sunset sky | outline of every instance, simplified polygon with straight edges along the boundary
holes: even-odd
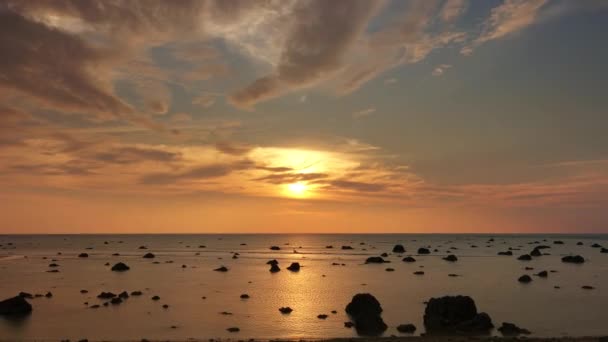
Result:
[[[30,233],[283,232],[608,232],[608,1],[540,0],[342,0],[92,1],[44,0],[0,1],[0,233]]]

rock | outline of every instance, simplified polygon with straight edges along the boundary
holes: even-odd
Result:
[[[117,305],[122,303],[124,301],[119,297],[115,297],[111,299],[110,303],[114,305]]]
[[[35,297],[31,294],[26,292],[21,292],[17,295],[20,297],[29,299],[33,299]]]
[[[130,267],[125,264],[121,262],[120,262],[116,264],[111,268],[112,271],[121,272],[127,271],[130,270]]]
[[[59,267],[59,265],[55,263],[52,263],[47,266],[51,268]]]
[[[399,244],[398,244],[394,246],[392,251],[394,252],[392,253],[405,253],[406,251],[403,245]]]
[[[141,246],[137,249],[144,250],[149,249],[145,246]]]
[[[283,307],[279,308],[279,311],[283,314],[290,314],[293,310],[292,308],[288,307]]]
[[[562,241],[558,240],[553,242],[555,244],[563,245],[565,243]]]
[[[416,330],[416,326],[412,324],[402,324],[396,327],[397,331],[398,331],[401,333],[414,333]]]
[[[372,263],[385,263],[386,261],[381,257],[368,257],[366,260],[365,264]]]
[[[280,263],[275,259],[271,260],[270,260],[265,264],[270,265],[276,265],[274,264],[278,265]]]
[[[602,248],[602,246],[597,243],[595,243],[590,246],[593,248]]]
[[[455,255],[451,254],[443,258],[444,260],[452,262],[456,262],[458,259]]]
[[[491,319],[486,313],[478,313],[475,303],[471,297],[465,296],[446,296],[439,298],[431,298],[427,304],[424,315],[424,324],[428,333],[444,332],[487,333],[493,326]]]
[[[276,246],[272,246],[271,245],[270,250],[280,250],[280,247]]]
[[[348,322],[344,322],[344,326],[347,328],[352,328],[354,325],[355,324],[349,321]]]
[[[426,273],[423,271],[416,271],[412,273],[415,275],[423,275]]]
[[[521,328],[512,323],[504,322],[503,322],[501,326],[497,330],[504,336],[517,336],[523,334],[527,335],[531,332],[526,329]]]
[[[327,249],[331,249],[334,247],[332,245],[328,245],[324,247]]]
[[[232,333],[237,332],[238,332],[241,330],[237,327],[231,327],[226,329],[227,331]]]
[[[299,271],[301,266],[300,265],[298,262],[293,262],[287,269],[293,272],[295,272]]]
[[[531,256],[527,254],[522,254],[524,255],[520,255],[517,259],[523,261],[528,261],[532,260],[532,257]]]
[[[529,283],[533,280],[532,279],[529,275],[523,275],[517,279],[521,283]]]
[[[389,272],[393,272],[396,270],[393,268],[386,268],[385,271]]]
[[[124,291],[119,294],[118,295],[119,298],[125,299],[129,298],[129,294],[125,291]]]
[[[162,309],[168,309],[169,307],[169,305],[165,304],[161,306],[164,308]]]
[[[115,294],[111,292],[101,292],[97,297],[97,298],[104,299],[110,299],[116,297],[116,294]]]
[[[513,255],[512,251],[505,251],[503,252],[498,252],[498,255],[505,256],[511,256]]]
[[[422,255],[425,254],[430,254],[430,250],[426,248],[419,248],[418,250],[418,254]]]
[[[581,264],[585,262],[585,258],[579,255],[568,255],[570,256],[565,256],[562,258],[562,262],[567,263]]]
[[[376,298],[370,294],[366,293],[361,293],[355,295],[345,309],[354,321],[354,325],[359,335],[372,336],[376,336],[382,334],[387,328],[387,326],[382,319],[381,314],[383,311],[380,304]]]
[[[147,253],[142,257],[147,259],[151,259],[155,258],[155,255],[153,253]]]
[[[351,250],[354,248],[350,246],[342,246],[341,249],[344,250]]]
[[[141,296],[143,294],[142,291],[132,291],[130,295],[133,296]]]
[[[319,314],[317,317],[317,318],[321,319],[325,319],[329,316],[328,315],[324,314]]]
[[[242,299],[248,299],[251,297],[247,294],[241,294],[240,297]]]
[[[416,259],[410,256],[403,258],[402,261],[410,263],[412,262],[416,262]]]
[[[542,254],[538,248],[535,248],[530,254],[531,256],[536,257],[542,256]]]
[[[270,270],[268,270],[272,273],[275,273],[280,271],[281,270],[279,266],[277,265],[279,264],[272,264]]]
[[[31,304],[26,301],[24,297],[20,296],[16,296],[11,298],[0,301],[0,315],[20,315],[29,314],[32,310]]]
[[[214,271],[221,272],[227,272],[228,270],[229,269],[224,266],[221,266],[221,267],[214,269]]]
[[[582,246],[583,244],[583,242],[577,242],[576,246],[577,245],[578,246]]]
[[[53,296],[52,291],[51,293],[50,291],[46,293],[45,296],[47,298],[52,298]]]
[[[161,298],[157,295],[154,296],[150,298],[155,301],[161,300],[159,299]]]
[[[600,253],[608,253],[608,248],[601,248]]]
[[[387,257],[388,257],[388,253],[384,252],[386,253],[382,253],[380,256],[384,258]]]
[[[548,277],[548,272],[546,271],[542,271],[538,273],[537,272],[537,276],[544,278]]]
[[[86,253],[81,253],[77,256],[80,258],[88,258],[89,255]]]
[[[587,290],[591,290],[596,289],[592,286],[586,285],[584,286],[583,286],[580,288]]]
[[[81,290],[80,291],[81,294],[85,294],[88,293],[88,290],[83,289]]]

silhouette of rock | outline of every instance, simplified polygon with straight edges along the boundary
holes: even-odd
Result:
[[[97,298],[104,299],[110,299],[116,297],[116,294],[115,294],[111,292],[101,292],[97,297]]]
[[[412,324],[402,324],[398,326],[397,327],[397,331],[399,331],[401,333],[414,333],[416,330],[416,326]]]
[[[237,332],[238,332],[241,330],[237,327],[231,327],[226,329],[227,331],[232,333]]]
[[[81,253],[77,256],[80,258],[88,258],[89,255],[86,253]]]
[[[536,257],[542,256],[542,255],[541,251],[537,248],[535,248],[535,250],[534,248],[530,254],[531,256]]]
[[[214,271],[221,272],[227,272],[228,270],[229,269],[224,266],[221,266],[221,267],[214,269]]]
[[[505,256],[512,256],[513,254],[513,252],[511,251],[506,251],[502,252],[498,252],[498,255]]]
[[[11,298],[0,301],[0,315],[20,315],[29,314],[32,310],[31,304],[26,301],[24,297],[20,296],[16,296]]]
[[[406,250],[405,249],[403,245],[399,244],[398,244],[394,246],[392,251],[394,252],[392,253],[405,253]]]
[[[271,267],[269,271],[272,273],[275,273],[280,271],[281,270],[279,266],[278,267],[278,263],[273,263],[275,264],[271,264]]]
[[[501,326],[497,330],[504,336],[517,336],[523,334],[527,335],[531,332],[526,329],[521,328],[512,323],[504,322],[503,322]]]
[[[354,322],[354,325],[359,335],[372,336],[376,336],[382,334],[387,328],[387,326],[382,319],[381,314],[383,310],[377,299],[372,295],[368,293],[361,293],[355,295],[346,307],[346,312],[350,315]]]
[[[155,301],[161,300],[159,299],[161,298],[157,295],[154,296],[150,298]]]
[[[585,262],[585,258],[579,255],[568,255],[570,256],[565,256],[562,258],[562,262],[566,263],[570,263],[581,264]]]
[[[592,286],[586,285],[584,286],[583,286],[580,288],[587,290],[591,290],[596,289]]]
[[[143,294],[142,291],[132,291],[130,295],[133,296],[141,296]]]
[[[328,315],[324,314],[319,314],[317,317],[317,318],[321,319],[325,319],[329,316]]]
[[[537,276],[544,278],[548,277],[548,272],[546,271],[542,271],[538,273],[537,272]]]
[[[251,297],[247,294],[241,294],[240,297],[242,299],[248,299]]]
[[[121,262],[120,262],[116,264],[111,268],[112,271],[121,272],[127,271],[130,270],[130,267],[125,264]]]
[[[452,262],[456,262],[458,259],[455,255],[451,254],[443,258],[444,260]]]
[[[532,281],[532,278],[528,275],[523,275],[517,279],[521,283],[528,283]]]
[[[532,257],[530,255],[526,254],[522,255],[521,255],[516,259],[523,261],[528,261],[532,260]]]
[[[423,275],[426,273],[423,271],[416,271],[412,273],[415,275]]]
[[[425,254],[430,254],[430,250],[426,248],[421,247],[421,248],[418,249],[418,254],[422,255]]]
[[[590,246],[593,248],[601,248],[603,247],[599,244],[597,243],[595,243]]]
[[[600,253],[608,253],[608,248],[601,248]]]
[[[431,298],[427,303],[424,315],[424,324],[428,333],[447,332],[482,333],[487,333],[493,326],[491,319],[486,313],[478,313],[475,303],[471,297],[465,296],[447,296],[438,298]]]
[[[283,307],[279,308],[279,311],[283,314],[290,314],[293,310],[292,308],[288,307]]]
[[[271,246],[270,249],[273,250],[280,250],[280,247],[276,246]]]
[[[265,264],[270,265],[278,264],[277,265],[280,263],[275,259],[271,260],[270,260]]]
[[[386,261],[381,257],[368,257],[366,260],[365,264],[372,263],[385,263]]]
[[[416,262],[416,259],[410,256],[403,258],[402,261],[410,263],[412,262]]]
[[[155,255],[153,253],[147,253],[142,257],[147,259],[151,259],[155,258]]]
[[[293,272],[295,272],[299,271],[301,266],[300,265],[298,262],[293,262],[295,263],[291,263],[291,264],[287,269]]]

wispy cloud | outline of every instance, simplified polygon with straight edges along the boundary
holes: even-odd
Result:
[[[364,109],[353,113],[352,116],[354,119],[357,119],[369,116],[376,112],[376,108],[372,107],[365,109]]]
[[[447,70],[452,67],[451,65],[447,64],[442,64],[435,67],[436,68],[432,71],[432,75],[435,76],[439,76],[443,75],[446,71]]]

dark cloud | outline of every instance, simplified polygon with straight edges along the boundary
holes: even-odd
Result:
[[[252,149],[252,147],[247,145],[238,144],[227,142],[219,142],[215,144],[215,148],[219,151],[223,153],[237,156],[241,156],[246,154],[250,152]]]
[[[155,173],[146,175],[141,177],[140,181],[142,184],[153,185],[158,185],[169,184],[187,180],[204,180],[216,178],[228,175],[235,171],[251,169],[255,167],[254,163],[248,160],[242,160],[234,163],[205,165],[182,172],[166,173]]]
[[[255,180],[264,182],[272,184],[288,184],[297,182],[302,181],[315,181],[328,178],[330,175],[323,173],[298,173],[288,172],[286,173],[282,172],[280,173],[276,173],[261,177],[255,179]]]
[[[386,190],[387,188],[386,184],[371,183],[343,180],[333,180],[326,183],[332,188],[350,190],[360,192],[377,192]]]
[[[128,164],[147,161],[166,162],[171,162],[181,160],[181,153],[172,152],[158,149],[133,147],[123,147],[110,150],[112,151],[98,153],[93,156],[95,160],[108,163],[123,164]]]

